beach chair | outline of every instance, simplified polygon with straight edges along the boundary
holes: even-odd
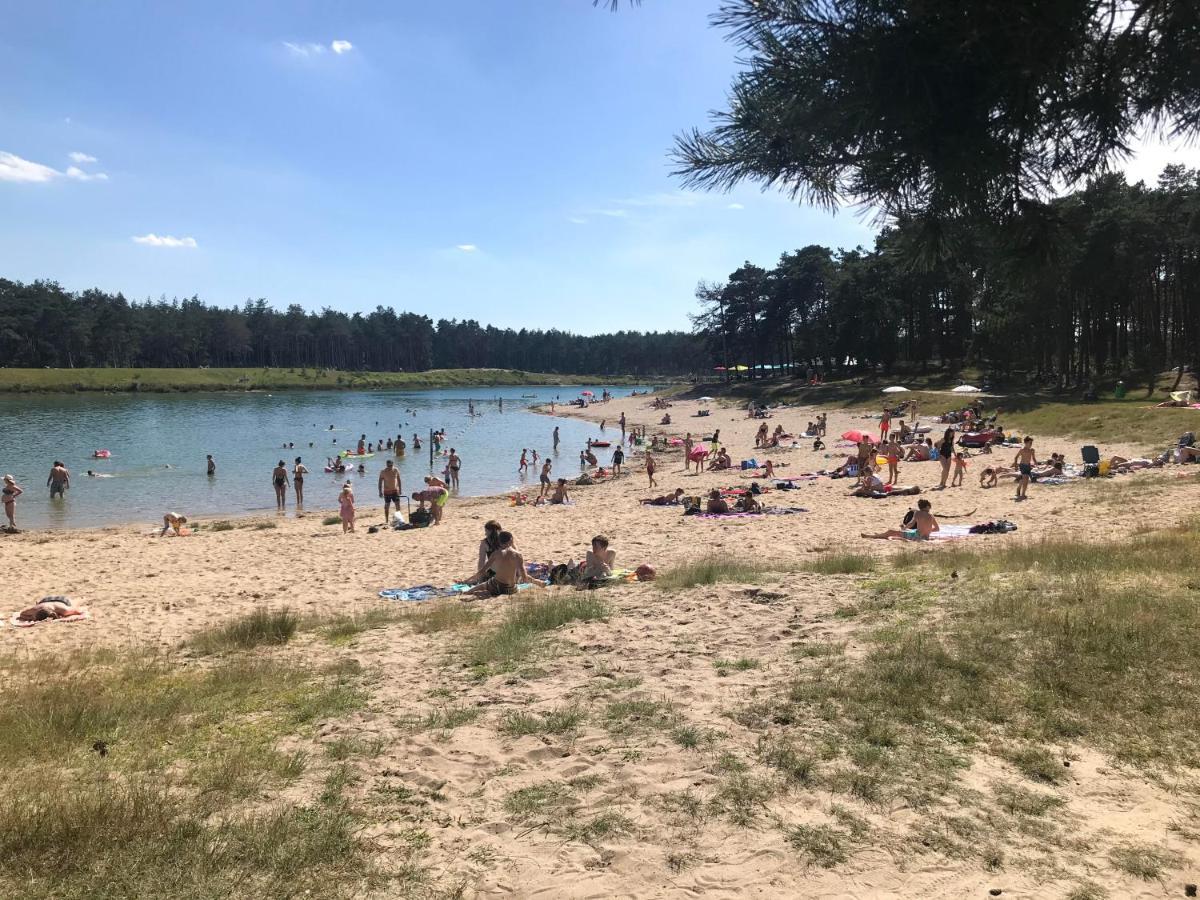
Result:
[[[1099,473],[1100,453],[1097,447],[1093,445],[1086,445],[1081,448],[1081,456],[1084,464],[1083,473],[1083,477],[1096,477]]]

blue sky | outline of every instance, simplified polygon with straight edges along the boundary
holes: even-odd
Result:
[[[697,280],[720,280],[747,258],[762,265],[803,244],[870,245],[875,229],[851,210],[832,215],[747,187],[727,196],[682,192],[665,157],[676,132],[706,122],[708,110],[721,105],[734,68],[733,50],[706,21],[718,0],[653,0],[614,15],[583,0],[457,0],[453,2],[51,3],[7,4],[0,51],[0,277],[56,279],[71,290],[97,286],[138,299],[192,295],[226,306],[262,296],[277,306],[368,310],[380,304],[446,318],[474,318],[504,326],[561,327],[586,333],[619,329],[687,328]]]

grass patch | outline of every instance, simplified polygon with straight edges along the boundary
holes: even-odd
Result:
[[[805,564],[804,571],[825,575],[840,575],[863,574],[873,572],[877,564],[876,559],[868,554],[847,552],[824,554],[816,559]]]
[[[40,663],[9,665],[0,688],[0,766],[23,773],[0,787],[0,896],[63,900],[103,897],[173,900],[183,897],[279,897],[297,891],[332,897],[349,896],[375,878],[355,835],[358,825],[334,792],[321,802],[268,804],[255,812],[242,812],[241,801],[267,799],[302,773],[308,762],[304,753],[277,749],[285,736],[307,733],[315,719],[347,713],[364,701],[354,681],[274,660],[226,659],[209,666],[181,665],[167,658],[127,653],[115,660],[89,654],[60,655],[49,672]]]
[[[776,793],[776,786],[767,779],[744,773],[736,773],[728,776],[721,781],[708,806],[711,813],[725,817],[734,824],[745,827],[751,825],[761,812],[765,810],[767,801]]]
[[[760,668],[760,662],[756,659],[745,657],[741,657],[734,660],[715,660],[713,664],[717,670],[719,675],[724,675],[731,671],[745,671]]]
[[[606,810],[589,818],[580,816],[581,796],[596,787],[603,780],[598,776],[586,776],[568,781],[543,781],[512,792],[504,800],[503,807],[518,823],[547,828],[551,832],[559,834],[568,840],[591,844],[632,831],[633,824],[627,817],[613,810]]]
[[[186,646],[203,655],[208,655],[233,650],[244,650],[264,645],[281,645],[287,643],[299,631],[300,619],[287,607],[275,610],[257,607],[252,612],[225,624],[204,629],[186,641]]]
[[[624,734],[654,730],[667,731],[677,726],[682,716],[670,701],[647,698],[628,698],[612,701],[607,705],[604,716],[606,728],[613,734]]]
[[[573,593],[562,596],[555,596],[544,599],[515,602],[506,609],[499,625],[476,636],[464,647],[464,656],[467,664],[481,674],[510,670],[537,650],[543,644],[544,634],[571,622],[600,620],[606,618],[609,612],[608,606],[592,593]]]
[[[539,714],[520,711],[507,713],[502,720],[499,727],[500,732],[512,737],[531,735],[541,735],[573,733],[586,718],[586,714],[576,706],[564,706]]]
[[[217,521],[207,526],[207,530],[219,532],[234,530],[236,527],[232,522],[226,521]]]
[[[998,784],[993,787],[993,793],[1001,808],[1013,815],[1021,815],[1033,817],[1041,817],[1051,810],[1062,806],[1064,801],[1057,796],[1031,791],[1021,787],[1007,784]]]
[[[428,634],[469,629],[477,625],[484,615],[481,609],[468,606],[456,601],[451,603],[443,603],[424,608],[417,612],[408,614],[405,618],[416,634]]]
[[[776,565],[747,561],[729,556],[710,555],[685,562],[661,574],[655,581],[661,590],[674,591],[721,583],[756,583],[787,569]]]
[[[332,643],[345,643],[363,632],[388,626],[398,621],[400,617],[389,607],[370,609],[358,615],[341,615],[325,620],[320,629],[323,636]]]
[[[790,845],[799,852],[806,863],[824,868],[831,868],[846,861],[849,857],[846,845],[845,835],[839,830],[826,825],[798,825],[788,831],[787,838]]]
[[[341,520],[340,515],[335,515],[331,516],[327,516],[323,518],[321,524],[327,526],[341,524]]]
[[[449,732],[458,727],[471,724],[477,721],[481,714],[480,708],[475,706],[453,705],[436,708],[422,716],[411,716],[398,721],[398,725],[414,732],[432,730]]]
[[[1182,863],[1182,858],[1176,853],[1150,844],[1129,844],[1116,847],[1109,854],[1110,861],[1117,868],[1133,876],[1146,880],[1158,879],[1165,870],[1179,867]]]

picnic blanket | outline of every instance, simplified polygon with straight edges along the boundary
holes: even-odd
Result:
[[[763,514],[770,515],[788,515],[806,513],[810,510],[800,507],[766,507]]]
[[[764,513],[758,512],[730,512],[728,513],[720,513],[716,514],[706,513],[699,513],[686,517],[693,519],[727,519],[750,518],[758,517],[764,515]]]
[[[434,599],[455,596],[474,587],[465,583],[456,583],[448,587],[440,587],[428,584],[404,588],[393,588],[380,590],[377,595],[388,600],[410,602],[422,602]],[[526,564],[526,571],[531,578],[545,581],[548,577],[551,567],[549,563],[533,562]],[[518,590],[523,590],[533,586],[529,583],[518,584]]]

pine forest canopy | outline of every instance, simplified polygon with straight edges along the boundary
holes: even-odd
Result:
[[[1103,175],[1078,192],[1050,203],[1044,226],[1017,242],[1009,228],[981,225],[963,229],[955,256],[914,267],[909,245],[922,239],[922,225],[902,222],[881,232],[872,251],[807,247],[784,255],[771,270],[747,262],[720,285],[701,285],[697,292],[702,311],[693,319],[715,363],[819,368],[836,373],[852,360],[856,367],[971,363],[1008,376],[1020,370],[1064,384],[1139,373],[1150,376],[1170,366],[1200,366],[1200,173],[1168,166],[1155,188],[1127,185],[1121,175]]]
[[[71,294],[49,280],[25,284],[0,278],[0,364],[17,367],[149,367],[242,366],[302,367],[380,371],[424,371],[434,368],[498,368],[564,374],[649,376],[689,374],[701,364],[699,338],[684,332],[645,333],[630,331],[584,337],[556,330],[500,329],[473,321],[439,320],[380,306],[370,313],[349,315],[329,308],[313,314],[294,304],[281,313],[261,299],[230,310],[207,305],[199,299],[137,303],[96,289]]]
[[[694,130],[676,139],[677,173],[693,186],[726,190],[742,181],[757,182],[829,208],[848,203],[870,205],[886,217],[1011,219],[1097,174],[1124,156],[1141,129],[1154,126],[1184,139],[1200,135],[1200,4],[1193,0],[1007,0],[1003,2],[956,3],[937,0],[726,0],[713,20],[727,31],[745,65],[731,86],[728,105],[708,131]]]

